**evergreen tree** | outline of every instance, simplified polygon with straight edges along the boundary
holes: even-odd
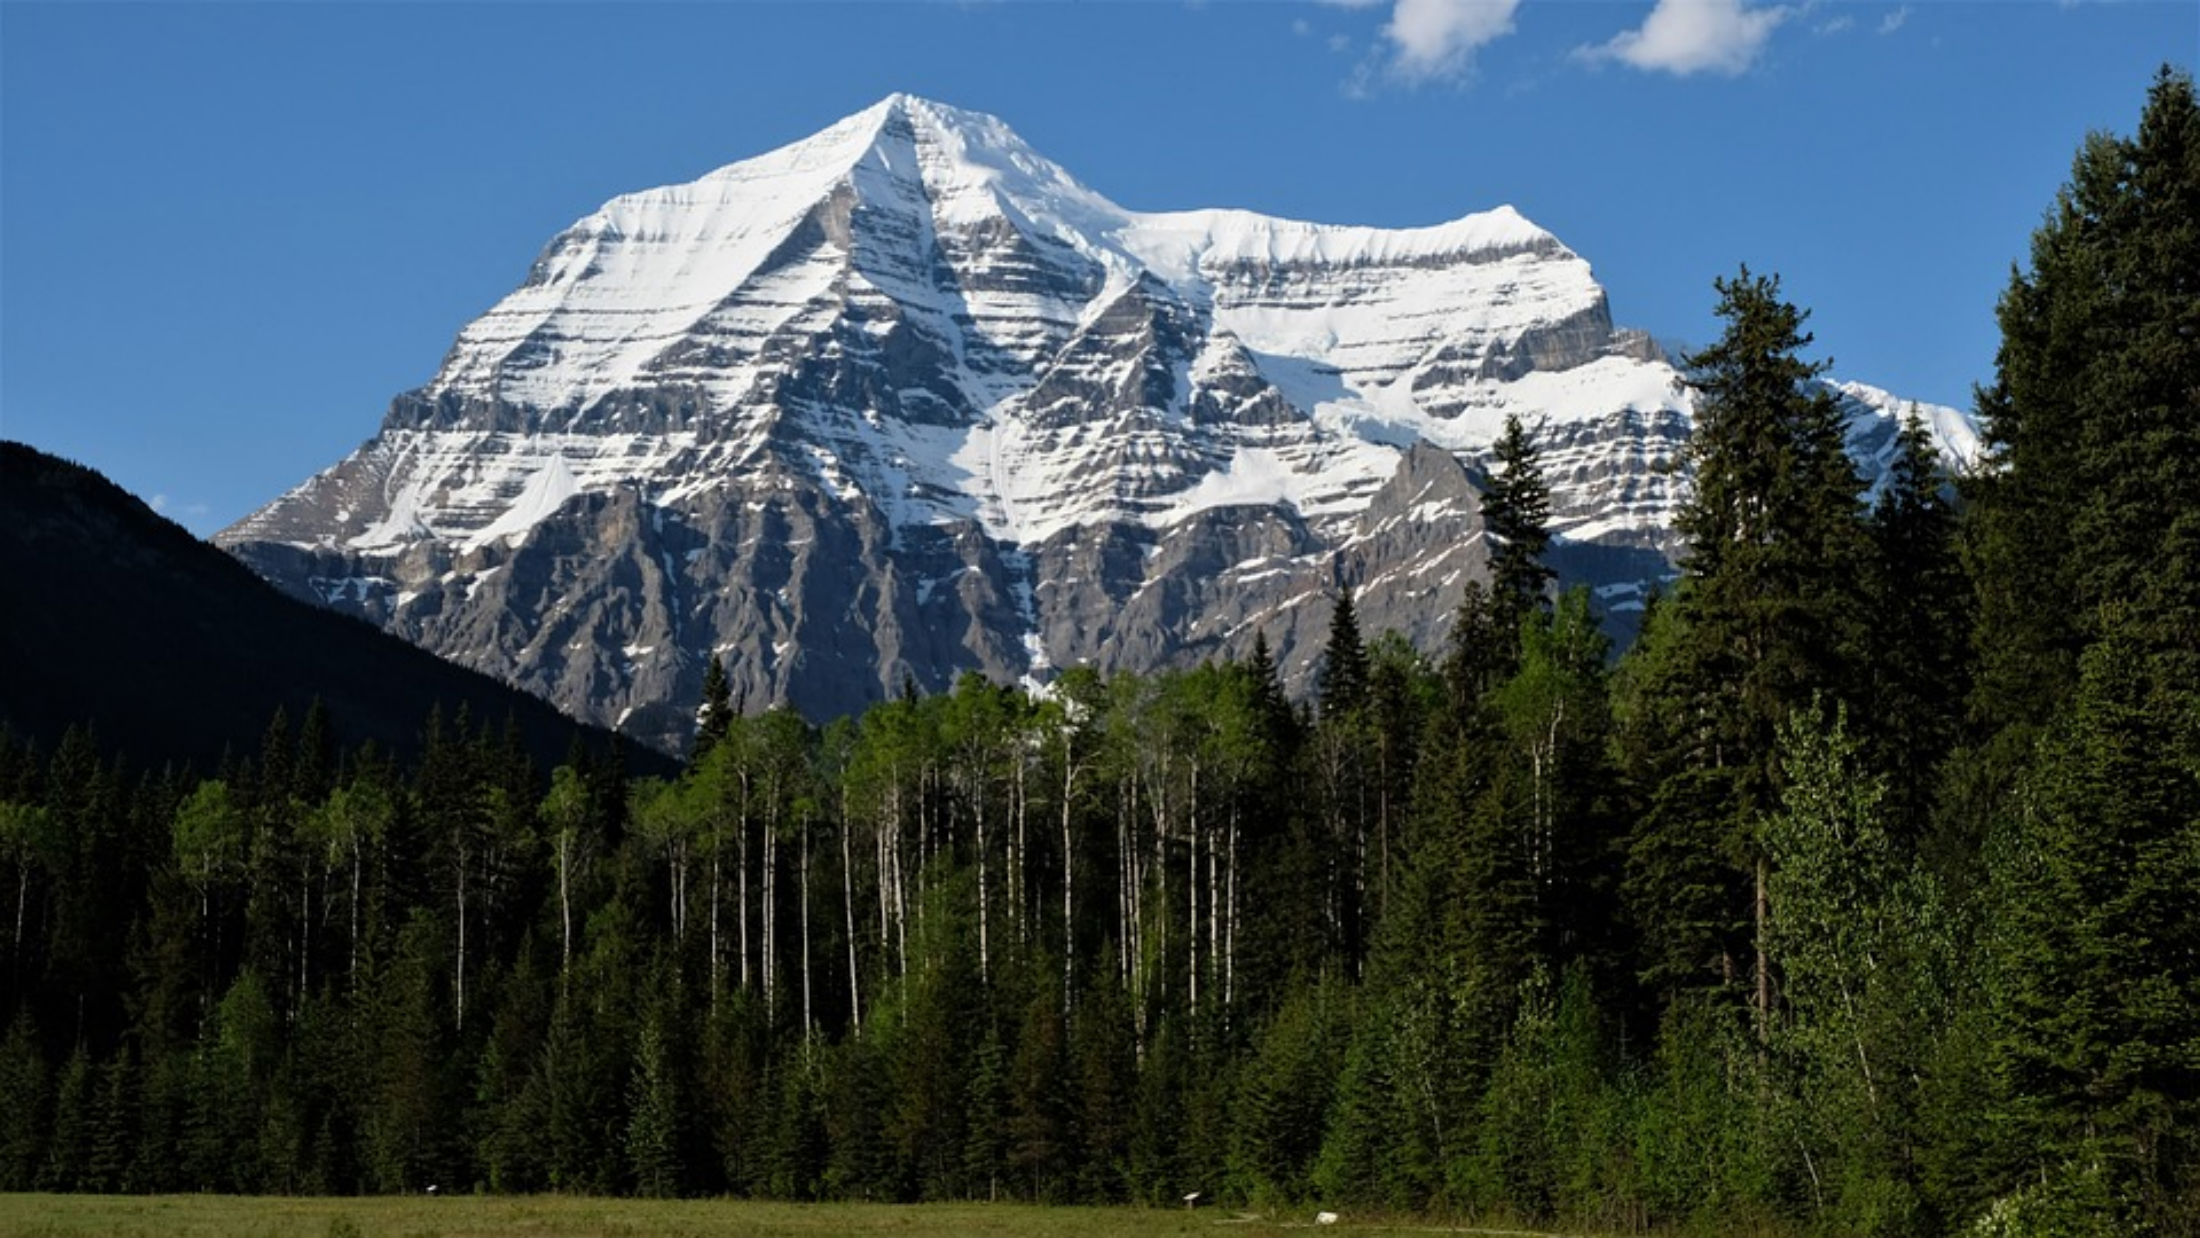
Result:
[[[46,1063],[26,1011],[18,1011],[0,1045],[0,1189],[18,1193],[33,1189],[42,1168],[49,1124],[49,1101]]]
[[[1510,661],[1517,657],[1518,631],[1529,616],[1549,607],[1549,587],[1556,574],[1542,561],[1549,544],[1549,488],[1541,467],[1539,452],[1516,414],[1508,414],[1502,434],[1492,449],[1496,465],[1481,509],[1492,545],[1490,559],[1492,620]]]
[[[1025,1008],[1008,1073],[1007,1102],[1007,1162],[1021,1180],[1021,1197],[1057,1203],[1065,1199],[1073,1167],[1078,1161],[1073,1124],[1075,1079],[1071,1072],[1061,1001],[1050,985],[1041,984]]]
[[[730,681],[720,655],[713,653],[706,670],[690,759],[691,764],[697,762],[727,736],[735,713],[731,697]]]
[[[1914,839],[1924,832],[1938,767],[1957,742],[1968,685],[1969,597],[1956,547],[1956,518],[1929,431],[1913,407],[1904,421],[1886,483],[1868,520],[1872,551],[1868,591],[1872,709],[1866,725],[1878,738],[1875,763],[1889,772],[1894,828]]]
[[[2006,1182],[2052,1182],[2084,1199],[2090,1176],[2101,1178],[2119,1201],[2139,1203],[2158,1232],[2187,1231],[2196,1218],[2194,1161],[2200,1142],[2200,950],[2200,813],[2200,700],[2177,683],[2178,658],[2147,651],[2148,629],[2112,614],[2083,658],[2076,698],[2037,748],[2036,762],[1989,842],[1991,933],[1986,978],[1992,1013],[1993,1120],[2005,1160]],[[2121,1213],[2094,1218],[2108,1230],[2128,1223]]]
[[[1488,588],[1479,580],[1468,581],[1447,641],[1443,670],[1455,722],[1465,727],[1488,693],[1509,670],[1508,639],[1497,618],[1497,603]]]
[[[1644,808],[1631,841],[1629,886],[1649,956],[1644,970],[1661,982],[1748,981],[1760,1036],[1768,1029],[1773,981],[1764,954],[1766,861],[1756,828],[1775,803],[1779,781],[1777,727],[1820,692],[1842,702],[1860,691],[1864,611],[1857,581],[1865,558],[1855,470],[1845,453],[1840,408],[1829,391],[1813,384],[1827,363],[1804,361],[1806,312],[1780,299],[1778,279],[1753,276],[1745,266],[1736,278],[1715,280],[1726,329],[1719,342],[1685,359],[1698,403],[1696,431],[1687,451],[1694,484],[1676,523],[1688,542],[1680,587],[1637,644],[1620,714],[1635,734],[1623,740],[1640,761],[1633,773]]]
[[[2096,133],[2086,140],[2046,222],[2033,234],[2030,270],[2014,272],[1997,311],[2002,333],[1994,383],[1978,393],[1994,465],[1965,479],[1972,512],[1968,540],[1978,590],[1980,678],[1976,710],[1987,724],[2039,726],[2070,693],[2083,644],[2098,637],[2105,604],[2123,603],[2128,622],[2151,646],[2178,655],[2180,677],[2192,678],[2200,658],[2190,634],[2200,628],[2200,385],[2200,172],[2200,106],[2190,74],[2164,67],[2153,82],[2134,137]]]
[[[658,1008],[644,1018],[635,1051],[628,1100],[628,1118],[624,1143],[635,1192],[643,1197],[668,1197],[680,1194],[683,1176],[679,1090],[663,1009]]]
[[[1369,689],[1369,663],[1355,611],[1353,592],[1349,585],[1340,586],[1333,611],[1318,684],[1321,712],[1324,720],[1343,717],[1357,711],[1366,703]]]
[[[90,1157],[94,1095],[94,1073],[88,1050],[79,1042],[55,1078],[51,1124],[44,1164],[37,1179],[40,1190],[61,1192],[88,1189],[82,1177]]]

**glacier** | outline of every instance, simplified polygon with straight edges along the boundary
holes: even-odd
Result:
[[[1146,669],[1241,651],[1261,630],[1294,675],[1309,666],[1334,588],[1354,583],[1368,621],[1433,645],[1482,556],[1476,477],[1507,415],[1533,427],[1551,480],[1559,565],[1621,614],[1669,569],[1685,476],[1667,467],[1687,438],[1694,407],[1671,358],[1644,332],[1616,327],[1588,262],[1509,206],[1408,230],[1304,223],[1226,209],[1142,213],[1117,206],[1032,149],[996,118],[897,93],[807,139],[682,183],[616,197],[551,240],[518,288],[465,327],[429,383],[395,398],[378,433],[356,452],[219,534],[216,540],[287,590],[359,616],[666,747],[676,743],[708,657],[721,653],[749,706],[789,700],[818,715],[856,707],[912,679],[933,688],[966,670],[1035,683],[1061,665]],[[1876,485],[1907,400],[1853,381],[1838,385],[1856,459]],[[1961,410],[1919,405],[1945,458],[1962,464],[1979,453],[1977,425]]]

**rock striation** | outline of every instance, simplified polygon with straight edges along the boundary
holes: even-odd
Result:
[[[668,749],[682,742],[708,658],[720,655],[749,708],[786,700],[819,717],[859,708],[911,679],[936,690],[964,671],[1035,683],[1074,663],[1143,670],[1243,652],[1265,630],[1288,675],[1308,673],[1339,584],[1359,589],[1364,623],[1437,645],[1467,582],[1485,569],[1477,470],[1509,413],[1536,427],[1551,477],[1561,568],[1592,583],[1620,625],[1668,566],[1684,478],[1664,467],[1688,436],[1692,406],[1669,358],[1642,332],[1617,328],[1587,262],[1508,206],[1415,230],[1325,226],[1229,210],[1129,212],[1085,187],[994,118],[898,94],[805,140],[685,183],[618,197],[552,240],[519,288],[465,328],[431,382],[395,399],[374,438],[216,539],[273,582]],[[1848,385],[1853,448],[1869,473],[1889,447],[1902,401],[1871,387]],[[1923,408],[1951,459],[1977,452],[1976,428],[1955,409]]]

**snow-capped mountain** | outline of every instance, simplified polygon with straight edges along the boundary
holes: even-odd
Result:
[[[396,398],[373,440],[216,539],[279,584],[659,743],[676,742],[713,651],[752,707],[785,699],[819,715],[856,707],[913,678],[935,688],[963,670],[1041,681],[1061,665],[1149,668],[1242,651],[1264,629],[1289,671],[1314,656],[1337,583],[1358,587],[1365,621],[1433,646],[1483,555],[1475,469],[1509,412],[1536,426],[1553,486],[1561,565],[1623,615],[1645,583],[1666,573],[1680,479],[1658,467],[1688,435],[1691,399],[1649,335],[1615,328],[1587,262],[1508,207],[1417,230],[1322,226],[1224,209],[1150,214],[1119,208],[1028,147],[998,119],[898,94],[803,141],[680,184],[618,197],[553,240],[520,287],[466,328],[430,383]],[[1890,447],[1902,401],[1850,383],[1851,448],[1870,473]],[[1945,453],[1975,454],[1975,427],[1956,409],[1924,408]]]

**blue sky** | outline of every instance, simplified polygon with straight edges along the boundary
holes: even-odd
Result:
[[[1697,344],[1713,335],[1711,279],[1742,264],[1781,273],[1840,373],[1919,398],[1963,405],[1993,361],[1993,304],[2089,129],[2131,130],[2156,65],[2192,66],[2200,49],[2200,6],[2189,0],[1846,3],[1739,0],[1383,0],[1371,3],[422,4],[38,4],[0,0],[0,434],[90,463],[200,533],[211,532],[328,465],[373,433],[391,395],[429,379],[460,326],[517,284],[549,237],[615,193],[681,180],[801,137],[898,89],[995,114],[1097,191],[1138,210],[1228,205],[1329,222],[1411,226],[1511,203],[1592,261],[1621,323]]]

